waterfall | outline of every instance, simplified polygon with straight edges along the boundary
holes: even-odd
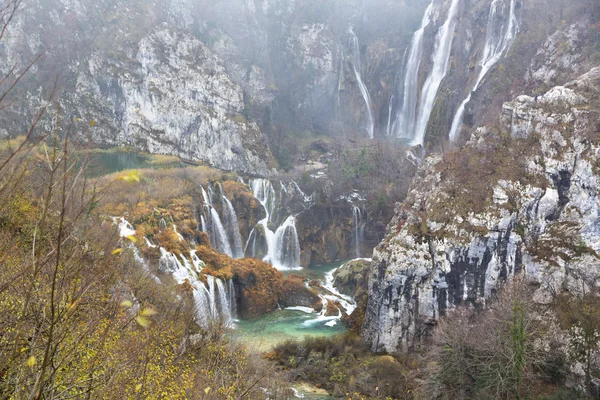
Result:
[[[226,230],[230,241],[233,254],[233,258],[242,258],[244,255],[244,251],[242,247],[242,240],[240,232],[239,225],[236,213],[231,202],[223,195],[222,200],[223,210]]]
[[[228,285],[228,289],[229,301],[231,313],[232,318],[235,318],[237,313],[237,303],[235,293],[235,287],[233,283],[233,280],[229,280],[227,281]]]
[[[215,286],[215,278],[207,274],[206,279],[207,277],[208,291],[208,295],[209,305],[208,310],[210,313],[211,318],[213,318],[213,319],[218,315],[218,311],[216,303]]]
[[[259,200],[265,211],[267,215],[267,220],[270,221],[275,211],[276,205],[275,191],[273,185],[269,180],[265,179],[255,179],[250,181],[250,185],[252,189],[255,198]]]
[[[217,183],[216,188],[217,197],[212,185],[208,185],[207,190],[201,187],[201,190],[204,201],[203,213],[200,217],[202,230],[208,234],[211,246],[218,251],[227,255],[233,258],[240,258],[244,256],[244,253],[237,215],[233,206],[229,199],[224,195],[221,185]],[[214,201],[219,199],[220,196],[221,201],[222,217],[214,207]]]
[[[159,269],[163,272],[172,274],[176,282],[180,284],[189,283],[193,289],[193,295],[195,311],[195,317],[198,324],[206,328],[212,323],[217,322],[222,322],[229,326],[232,324],[232,316],[235,311],[235,301],[232,302],[233,284],[231,280],[226,283],[231,289],[226,289],[224,282],[209,275],[203,275],[206,279],[206,285],[199,277],[202,273],[203,263],[196,255],[194,251],[190,252],[191,262],[186,258],[181,255],[181,260],[175,255],[160,247],[161,257],[159,261]]]
[[[374,135],[374,120],[372,110],[370,95],[366,86],[362,79],[362,65],[358,38],[354,32],[352,27],[349,28],[350,39],[350,43],[352,50],[352,57],[351,59],[353,68],[361,94],[365,103],[367,110],[368,121],[367,132],[370,138],[373,139]]]
[[[232,324],[232,319],[230,299],[229,295],[226,290],[222,280],[219,279],[215,279],[216,282],[219,307],[220,315],[223,322],[227,325]]]
[[[442,81],[446,75],[452,47],[453,36],[456,23],[455,19],[458,8],[459,0],[452,0],[446,20],[437,33],[432,58],[433,63],[432,68],[419,94],[418,86],[419,82],[419,74],[423,53],[423,38],[426,27],[430,24],[434,9],[432,2],[427,9],[423,18],[420,29],[416,31],[413,37],[405,73],[403,102],[401,111],[395,123],[394,131],[397,137],[411,139],[411,145],[423,145],[428,122],[435,103],[436,96]]]
[[[232,252],[228,237],[224,227],[221,222],[220,217],[218,213],[213,207],[209,207],[210,209],[210,232],[211,246],[216,249],[220,252],[226,254],[231,257],[233,257],[233,252]]]
[[[361,255],[360,248],[361,243],[364,241],[364,232],[365,224],[362,217],[362,213],[360,208],[356,206],[353,206],[353,223],[352,227],[353,231],[353,243],[355,251],[355,255],[358,259]]]
[[[458,137],[460,129],[462,125],[466,104],[470,102],[472,95],[478,88],[484,77],[489,71],[502,57],[512,44],[519,30],[518,22],[515,12],[515,0],[510,0],[509,15],[506,19],[506,0],[493,0],[490,7],[487,24],[485,45],[483,55],[479,63],[481,69],[472,90],[469,93],[466,99],[461,103],[453,120],[449,136],[450,140],[453,141]]]
[[[413,141],[413,145],[423,145],[427,126],[435,101],[439,87],[446,74],[450,56],[455,26],[455,17],[458,7],[459,0],[452,0],[446,21],[438,33],[435,46],[433,58],[433,68],[423,87],[420,100],[418,117],[416,121],[415,133]]]
[[[195,310],[195,318],[199,325],[204,327],[208,327],[212,318],[213,317],[205,312],[209,309],[208,293],[203,283],[199,281],[195,281],[192,285],[193,289],[193,294]]]
[[[394,98],[394,94],[392,94],[390,100],[388,107],[388,112],[387,131],[386,130],[387,134],[389,137],[391,134],[391,129],[392,125],[391,116],[392,115]]]
[[[290,216],[276,231],[273,239],[274,241],[274,246],[269,246],[269,257],[273,265],[278,269],[290,269],[297,268],[300,264],[300,246],[295,223],[295,216]]]
[[[406,63],[404,83],[403,87],[402,106],[392,127],[392,131],[398,138],[409,138],[413,137],[418,99],[419,70],[423,54],[423,38],[426,27],[430,24],[433,11],[433,0],[426,10],[419,29],[413,35],[407,63]]]
[[[246,246],[246,253],[253,257],[257,256],[256,242],[261,230],[263,231],[267,249],[267,253],[263,260],[269,263],[279,270],[283,270],[299,268],[300,264],[300,254],[301,250],[295,223],[297,222],[295,216],[290,216],[278,227],[273,231],[274,220],[273,215],[281,209],[280,201],[288,192],[285,186],[281,184],[279,199],[277,199],[275,190],[271,182],[265,179],[255,179],[250,182],[255,198],[257,198],[265,210],[266,217],[257,224],[261,229],[253,229],[248,239]],[[302,197],[305,202],[312,201],[312,196],[306,196],[299,188],[295,182],[290,186]]]

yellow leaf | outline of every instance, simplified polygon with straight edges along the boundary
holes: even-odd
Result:
[[[125,308],[129,308],[133,306],[133,305],[132,301],[128,300],[125,300],[120,303],[121,308],[122,307]]]
[[[157,314],[158,312],[155,310],[151,308],[144,308],[140,313],[141,316],[152,316]]]
[[[30,366],[28,367],[33,368],[35,366],[36,362],[36,357],[34,356],[30,356],[27,361],[27,366]]]
[[[114,255],[118,254],[122,252],[122,249],[120,248],[116,248],[118,249],[113,250],[112,254]]]
[[[135,236],[131,235],[129,236],[125,237],[131,241],[131,242],[135,243],[137,242],[137,238],[136,240]]]
[[[205,394],[207,394],[212,390],[210,389],[212,388],[208,387],[204,389]]]
[[[141,326],[145,328],[148,328],[150,325],[150,320],[142,316],[138,316],[135,320]]]
[[[96,122],[95,120],[91,120],[90,122],[90,126],[95,126]]]
[[[142,386],[142,384],[137,384],[135,387],[135,391],[138,392],[141,390]]]

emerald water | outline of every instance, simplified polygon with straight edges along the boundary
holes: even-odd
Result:
[[[271,350],[275,346],[288,340],[300,340],[305,337],[329,337],[346,332],[346,326],[339,320],[334,326],[325,325],[331,322],[331,318],[327,319],[321,317],[316,313],[309,313],[304,311],[283,309],[274,311],[251,320],[242,320],[237,323],[234,335],[246,345],[249,350],[263,352]],[[344,262],[339,262],[332,264],[321,265],[288,272],[285,274],[293,274],[302,276],[308,279],[316,279],[323,282],[327,273],[340,267]]]
[[[95,152],[90,155],[89,168],[89,176],[96,177],[110,174],[126,170],[152,168],[161,168],[182,167],[186,165],[179,161],[164,163],[154,163],[151,155],[146,155],[133,152],[122,152]]]

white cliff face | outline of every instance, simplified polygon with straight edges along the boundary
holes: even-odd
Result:
[[[539,48],[528,69],[526,79],[530,82],[542,83],[548,85],[560,83],[564,82],[564,77],[583,72],[582,68],[586,67],[587,62],[582,60],[583,48],[586,39],[585,32],[588,28],[586,24],[580,22],[557,31],[547,38],[543,45]]]
[[[416,344],[418,340],[447,310],[463,305],[484,304],[504,281],[522,273],[538,287],[536,298],[539,302],[549,302],[552,296],[562,290],[579,290],[586,285],[596,285],[600,270],[600,143],[598,139],[600,106],[600,68],[596,68],[571,83],[554,88],[537,98],[522,96],[504,105],[498,128],[479,128],[457,157],[432,155],[422,164],[410,194],[404,204],[399,205],[386,237],[374,253],[369,291],[369,301],[364,335],[374,350],[402,351]],[[471,175],[476,181],[459,182],[473,165],[462,164],[466,158],[489,157],[502,145],[501,135],[510,135],[512,144],[506,159],[500,159],[495,171],[481,170]],[[467,203],[477,195],[478,203]]]
[[[260,145],[264,146],[258,126],[242,115],[245,108],[242,89],[229,78],[219,58],[194,37],[162,25],[141,40],[134,59],[129,64],[109,62],[99,56],[90,58],[87,70],[79,76],[77,92],[72,95],[73,106],[81,117],[92,119],[99,108],[106,110],[99,115],[113,114],[96,129],[95,140],[113,145],[132,145],[153,153],[178,155],[185,159],[206,161],[217,168],[265,174],[269,174],[268,152],[256,153],[249,149]],[[85,95],[88,102],[81,104],[75,103]]]

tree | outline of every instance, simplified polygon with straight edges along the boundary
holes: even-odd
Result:
[[[532,294],[525,284],[521,281],[508,284],[486,310],[480,312],[463,309],[450,313],[441,322],[435,336],[435,345],[431,357],[433,367],[429,384],[430,396],[435,399],[469,399],[474,398],[515,399],[521,398],[527,383],[535,381],[537,368],[543,361],[544,354],[536,345],[545,333],[535,315],[535,306],[531,298]]]
[[[578,294],[564,293],[558,296],[556,303],[558,316],[562,327],[568,332],[570,355],[573,361],[581,363],[584,367],[586,389],[591,395],[593,388],[592,382],[593,362],[594,358],[600,347],[600,291],[593,289]]]

